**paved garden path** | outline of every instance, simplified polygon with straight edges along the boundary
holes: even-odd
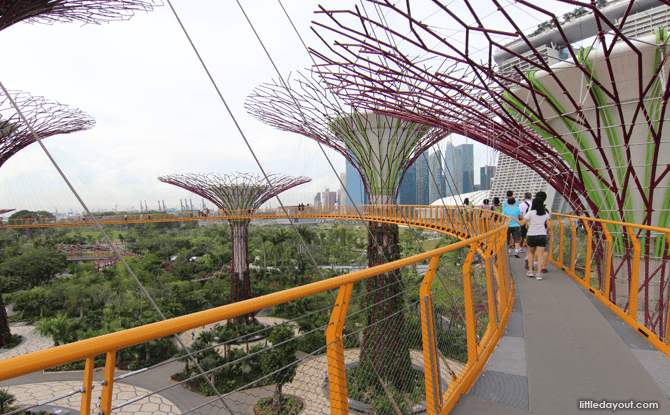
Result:
[[[22,377],[0,382],[0,388],[5,388],[17,398],[16,404],[34,404],[80,388],[84,372],[69,372],[45,373],[37,372]],[[325,382],[327,367],[327,356],[324,354],[305,359],[299,364],[294,381],[284,386],[284,392],[302,398],[306,406],[300,415],[323,414],[331,413]],[[130,404],[114,412],[116,414],[180,414],[187,409],[198,407],[212,400],[190,391],[181,386],[176,386],[165,391]],[[175,383],[168,378],[183,368],[183,363],[174,362],[167,365],[127,378],[120,382],[115,382],[113,406]],[[12,327],[12,332],[24,336],[26,340],[16,348],[0,352],[0,359],[3,359],[53,347],[51,339],[39,336],[32,326]],[[227,405],[234,413],[251,414],[253,406],[261,397],[270,396],[274,387],[252,388],[226,396]],[[76,394],[70,397],[54,402],[54,405],[78,410],[80,406],[81,394]],[[218,408],[220,404],[205,406],[195,413],[206,414],[229,414],[226,410]],[[359,360],[360,349],[353,348],[345,350],[345,363],[353,363]],[[410,350],[413,365],[423,366],[423,353],[418,350]],[[270,317],[258,317],[259,322],[272,325],[284,323],[286,319]],[[464,364],[451,359],[447,359],[452,370],[458,375]],[[93,406],[97,409],[101,388],[98,382],[93,391]],[[440,369],[442,379],[448,382],[450,378],[446,365],[441,360]],[[185,332],[180,336],[187,346],[192,344],[191,332]],[[213,326],[209,325],[194,330],[195,336]],[[99,381],[102,376],[101,370],[96,370],[94,377]],[[265,339],[248,345],[265,343]],[[243,343],[232,347],[246,347]],[[295,327],[296,335],[299,328]]]
[[[24,336],[24,340],[21,344],[11,349],[0,349],[0,359],[4,359],[38,351],[50,348],[54,346],[52,338],[43,337],[35,332],[35,327],[30,325],[23,325],[21,326],[12,326],[10,329],[12,334]]]
[[[8,387],[7,391],[15,397],[18,404],[35,404],[75,390],[79,390],[82,382],[74,381],[59,381],[34,384],[17,385]],[[179,408],[166,398],[156,394],[142,399],[114,411],[114,414],[129,415],[148,415],[155,414],[159,415],[180,414]],[[147,394],[149,390],[137,386],[115,383],[113,391],[112,407],[117,405]],[[79,411],[81,404],[81,394],[78,393],[69,397],[53,402],[60,407],[70,408]],[[97,384],[92,393],[92,410],[99,409],[99,400],[102,388]]]

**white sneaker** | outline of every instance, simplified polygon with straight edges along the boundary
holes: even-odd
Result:
[[[519,248],[518,252],[519,250],[519,252],[523,252],[523,248],[521,248],[523,247]]]
[[[543,278],[541,274],[539,273],[535,275],[536,280],[542,280]]]
[[[520,258],[519,251],[520,250],[515,250],[515,254],[513,255],[517,258]]]

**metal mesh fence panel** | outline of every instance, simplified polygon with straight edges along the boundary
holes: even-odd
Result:
[[[372,303],[368,302],[369,294],[352,297],[343,336],[344,358],[348,404],[351,411],[383,414],[394,413],[408,414],[418,410],[425,410],[425,387],[420,310],[420,301],[415,294],[420,286],[414,281],[417,277],[403,280],[403,289],[395,297]],[[380,309],[389,311],[383,318],[378,318]],[[330,390],[325,386],[322,392],[329,397]],[[322,377],[328,375],[324,367]]]

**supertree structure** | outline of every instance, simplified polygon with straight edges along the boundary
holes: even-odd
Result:
[[[128,19],[133,16],[136,11],[152,11],[155,2],[140,0],[0,0],[0,31],[20,22],[51,24],[55,22],[78,22],[84,24],[99,24],[103,22]]]
[[[252,213],[268,200],[287,190],[312,180],[305,177],[293,177],[285,175],[273,174],[267,175],[273,186],[270,186],[265,178],[261,175],[246,173],[224,174],[211,174],[181,174],[164,176],[157,178],[162,182],[171,184],[192,192],[208,200],[220,209],[225,211],[245,213]],[[229,219],[232,243],[231,283],[230,298],[231,303],[245,300],[251,298],[251,287],[249,271],[248,250],[248,227],[251,219]],[[254,313],[239,317],[236,324],[254,322]]]
[[[56,135],[91,129],[96,121],[88,115],[80,111],[58,103],[48,101],[41,97],[33,96],[25,92],[8,91],[11,97],[24,115],[37,136],[41,139]],[[0,167],[12,156],[35,141],[30,129],[22,121],[11,104],[9,97],[0,90]]]
[[[16,210],[14,209],[0,209],[0,215]]]
[[[408,167],[426,150],[444,137],[443,131],[390,116],[376,114],[369,111],[360,111],[343,103],[330,93],[318,82],[318,76],[300,75],[289,80],[285,87],[283,83],[267,83],[255,89],[245,103],[248,112],[262,122],[281,130],[297,133],[317,141],[333,149],[345,157],[360,173],[370,205],[394,205],[401,180]],[[407,347],[399,342],[397,333],[403,328],[403,300],[399,293],[403,292],[399,271],[394,271],[369,279],[367,287],[368,326],[363,338],[361,365],[371,365],[381,371],[381,375],[402,390],[412,386],[403,384],[402,373],[406,373],[411,364]],[[370,267],[399,259],[398,225],[369,222],[368,263]]]
[[[669,1],[592,1],[553,0],[536,4],[523,0],[508,4],[495,0],[483,1],[463,0],[443,5],[431,2],[399,3],[386,0],[369,0],[363,10],[321,10],[323,18],[317,25],[320,36],[337,35],[338,41],[326,53],[312,52],[321,60],[319,70],[330,88],[356,106],[415,120],[434,120],[430,125],[463,121],[471,125],[493,123],[503,127],[495,141],[515,143],[531,156],[541,149],[551,160],[541,157],[529,164],[546,179],[565,180],[567,171],[572,173],[568,188],[558,185],[557,190],[567,196],[576,210],[575,197],[582,200],[592,215],[600,218],[669,228],[670,224],[670,165],[663,156],[670,148],[670,139],[664,125],[669,88],[667,34],[667,12]],[[647,231],[638,232],[645,260],[640,266],[641,286],[648,290],[653,278],[660,280],[660,296],[664,291],[668,249],[664,234]],[[625,232],[610,226],[614,239],[613,274],[631,275],[631,240]],[[663,298],[658,301],[659,310],[645,310],[645,321],[662,314]],[[541,23],[529,30],[524,30],[530,18]],[[437,12],[426,22],[428,5]]]
[[[41,139],[60,134],[65,134],[85,130],[92,128],[95,122],[93,118],[79,111],[60,104],[47,101],[43,98],[34,96],[23,92],[9,91],[11,97],[24,115],[37,135]],[[6,95],[0,90],[0,167],[12,156],[22,149],[35,142],[34,136],[20,118]],[[7,319],[4,303],[0,294],[0,342],[4,345],[3,337],[11,334]],[[9,212],[14,209],[2,209],[0,214]]]

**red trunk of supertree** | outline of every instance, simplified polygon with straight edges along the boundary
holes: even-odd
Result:
[[[111,21],[128,19],[138,11],[151,11],[155,5],[154,1],[134,0],[0,0],[0,31],[20,22],[51,24],[55,22],[76,22],[84,24],[98,24]]]
[[[227,175],[206,174],[208,175],[196,174],[172,175],[159,177],[160,181],[186,189],[210,201],[220,209],[224,211],[251,214],[264,203],[282,192],[312,180],[305,177],[291,177],[283,175],[267,175],[273,185],[271,187],[264,177],[260,175],[238,173]],[[230,303],[252,298],[248,256],[248,228],[250,219],[236,219],[228,221],[231,229],[232,249],[231,278]],[[254,322],[254,312],[236,319],[235,324],[248,324]]]

